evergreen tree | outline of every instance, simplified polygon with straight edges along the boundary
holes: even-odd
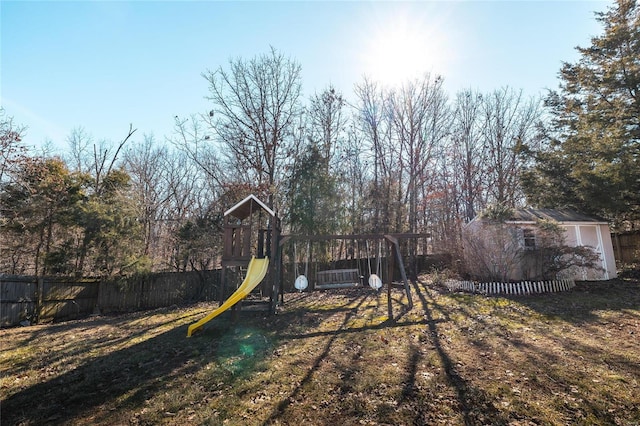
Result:
[[[135,272],[146,271],[149,267],[147,258],[143,255],[144,249],[142,228],[138,218],[135,201],[130,192],[130,177],[122,168],[110,170],[101,180],[101,192],[95,192],[87,196],[76,213],[76,222],[82,228],[83,236],[78,248],[77,274],[99,274],[105,276]]]
[[[542,207],[571,207],[608,218],[618,225],[637,223],[640,218],[640,9],[635,0],[618,0],[605,12],[596,13],[596,19],[604,26],[604,34],[592,38],[590,47],[577,49],[581,56],[577,63],[564,63],[559,75],[561,82],[559,91],[551,91],[544,102],[552,119],[547,127],[543,129],[544,143],[540,150],[526,152],[534,156],[536,164],[524,174],[523,185],[530,203]]]
[[[0,250],[2,261],[1,272],[20,273],[31,273],[37,275],[68,272],[73,257],[68,249],[73,243],[74,222],[73,217],[75,210],[84,197],[81,177],[70,172],[63,161],[58,158],[25,158],[10,174],[11,179],[0,185],[0,238],[4,241]]]
[[[335,234],[339,227],[340,217],[338,206],[340,194],[338,194],[336,178],[329,173],[327,165],[328,158],[324,157],[316,144],[310,143],[306,148],[296,166],[289,182],[289,188],[290,210],[289,219],[292,229],[295,233],[310,234]]]

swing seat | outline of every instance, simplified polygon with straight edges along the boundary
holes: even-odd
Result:
[[[350,288],[357,287],[361,284],[360,274],[358,269],[338,269],[334,270],[329,270],[317,272],[316,277],[316,282],[315,289],[321,289]]]

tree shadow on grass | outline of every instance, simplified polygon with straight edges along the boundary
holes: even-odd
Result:
[[[624,341],[625,334],[638,332],[636,312],[637,294],[632,286],[607,283],[579,283],[577,289],[567,292],[528,296],[490,296],[459,294],[448,295],[444,300],[454,301],[455,311],[447,304],[427,297],[433,311],[448,312],[458,318],[454,323],[457,333],[468,339],[470,352],[488,362],[470,363],[487,369],[479,383],[488,383],[487,378],[500,376],[509,387],[503,390],[508,395],[516,388],[519,392],[510,396],[509,407],[500,407],[505,417],[543,420],[552,415],[562,418],[594,418],[603,424],[617,424],[616,418],[637,418],[637,401],[632,397],[633,391],[620,391],[620,382],[632,388],[639,373],[635,345]],[[524,395],[535,392],[535,404]],[[522,377],[526,377],[526,386],[521,398]],[[554,400],[566,401],[562,404],[547,403]],[[537,404],[546,401],[544,410]],[[619,327],[622,333],[614,334]]]
[[[422,305],[434,348],[442,364],[445,373],[451,386],[455,389],[460,409],[465,425],[487,424],[502,425],[509,423],[509,419],[502,414],[495,406],[484,391],[474,386],[459,373],[451,357],[444,346],[438,328],[438,322],[434,317],[432,309],[437,309],[447,318],[447,310],[440,306],[425,290],[424,285],[420,286],[414,280],[413,284],[414,290]],[[418,413],[415,421],[418,425],[423,421],[426,413]]]
[[[383,321],[379,321],[379,317],[375,317],[375,313],[383,309],[386,313],[386,292],[369,291],[365,292],[360,291],[341,294],[346,297],[339,305],[333,304],[329,307],[318,302],[306,303],[306,297],[298,296],[295,300],[298,304],[290,304],[287,311],[279,315],[278,321],[291,325],[297,322],[304,322],[305,326],[316,326],[326,316],[336,313],[345,312],[349,313],[345,319],[345,323],[339,328],[325,331],[313,331],[307,332],[304,326],[305,331],[299,333],[293,332],[280,333],[279,337],[285,340],[296,340],[326,336],[335,336],[360,333],[369,330],[378,330],[408,327],[418,325],[425,325],[430,321],[426,319],[414,320],[403,320],[407,313],[411,312],[404,300],[400,297],[393,297],[394,311],[398,313],[392,318],[387,318]],[[376,304],[372,308],[368,321],[370,324],[359,326],[347,326],[348,321],[353,317],[367,300],[376,297]],[[444,320],[435,320],[435,322],[448,321]]]
[[[309,331],[304,330],[300,333],[285,333],[278,335],[281,339],[290,341],[327,337],[323,350],[315,359],[313,363],[304,376],[292,392],[280,402],[263,424],[268,425],[286,417],[286,411],[295,402],[304,395],[304,389],[318,371],[322,363],[328,358],[332,348],[339,338],[349,335],[354,337],[365,331],[390,330],[407,327],[422,326],[439,323],[448,319],[425,319],[415,320],[402,318],[408,311],[401,301],[394,299],[395,304],[400,306],[399,315],[394,318],[383,321],[374,321],[370,324],[359,326],[352,326],[351,320],[361,314],[362,308],[366,300],[376,296],[378,304],[365,307],[368,311],[369,307],[375,312],[382,310],[386,311],[386,299],[379,303],[387,294],[370,293],[358,296],[351,295],[337,308],[314,313],[324,318],[327,314],[346,313],[341,323],[333,326],[331,330]],[[358,396],[350,395],[351,390],[351,384],[359,374],[358,366],[363,350],[354,339],[354,344],[350,347],[353,352],[351,361],[344,365],[337,364],[334,368],[340,369],[340,385],[334,390],[351,402],[341,405],[341,419],[348,418],[362,418],[363,403]],[[417,408],[416,424],[427,424],[420,421],[429,416],[422,412],[426,409],[417,400],[419,396],[416,391],[416,377],[422,357],[421,347],[410,343],[409,352],[409,358],[397,406],[402,406],[405,402]],[[288,312],[281,316],[280,320],[290,323],[292,319],[302,315],[309,316],[312,311],[306,309],[308,305]],[[393,419],[393,413],[384,414],[384,406],[378,414],[385,418],[390,415]],[[394,412],[395,408],[389,406],[388,408]],[[366,415],[373,415],[369,411]],[[322,406],[322,401],[318,404]]]
[[[627,311],[632,316],[635,311],[637,316],[640,311],[640,282],[620,279],[606,281],[580,282],[576,283],[576,287],[569,291],[525,296],[505,296],[509,299],[528,307],[549,318],[559,318],[570,323],[581,324],[598,320],[597,312],[605,310],[616,311]]]
[[[34,326],[16,330],[12,334],[14,342],[2,342],[3,350],[14,350],[17,346],[28,347],[39,340],[46,339],[50,341],[50,346],[46,347],[46,357],[38,355],[24,357],[22,361],[14,363],[11,368],[11,373],[19,375],[28,371],[54,365],[79,356],[89,351],[98,351],[104,348],[113,347],[142,336],[179,320],[184,320],[201,316],[202,312],[193,312],[183,315],[179,318],[161,322],[154,322],[153,326],[147,325],[145,319],[153,315],[162,315],[169,311],[165,308],[158,310],[125,314],[118,316],[103,316],[56,324]],[[110,327],[114,329],[114,336],[94,332],[98,327]],[[72,333],[73,339],[59,339],[58,336],[67,336]]]
[[[291,404],[299,395],[304,387],[312,380],[314,373],[318,371],[322,362],[327,358],[333,345],[337,338],[346,327],[349,321],[356,313],[358,308],[362,306],[369,296],[366,294],[361,294],[355,299],[351,299],[348,304],[354,307],[347,310],[345,317],[341,324],[334,330],[317,334],[319,336],[325,335],[330,336],[322,352],[316,359],[303,378],[291,393],[279,402],[273,411],[263,424],[267,425],[271,424],[284,414],[287,409]],[[305,336],[289,336],[288,338],[297,338],[312,337],[307,335]],[[280,336],[282,338],[287,340],[287,336]]]
[[[186,338],[185,316],[176,320],[174,325],[169,322],[142,327],[126,337],[119,337],[114,345],[142,336],[146,332],[158,332],[157,327],[170,327],[170,329],[131,346],[86,360],[83,364],[58,376],[21,390],[2,400],[1,424],[69,424],[94,415],[96,420],[107,422],[110,410],[133,410],[144,405],[145,401],[164,390],[172,381],[199,370],[203,362],[216,356],[234,358],[233,354],[217,353],[229,349],[218,343],[223,342],[228,346],[233,344],[232,340],[241,340],[227,337],[234,332],[223,325],[221,329],[207,331],[206,335],[215,338]],[[238,345],[238,351],[247,349]],[[269,346],[266,341],[262,346]],[[265,353],[269,350],[262,348]]]

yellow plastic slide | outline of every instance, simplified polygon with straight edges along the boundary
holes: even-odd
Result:
[[[213,319],[246,297],[265,277],[268,267],[269,260],[267,257],[263,258],[258,258],[252,257],[247,270],[246,276],[243,282],[237,290],[219,307],[202,319],[188,327],[187,337],[189,337],[206,323]]]

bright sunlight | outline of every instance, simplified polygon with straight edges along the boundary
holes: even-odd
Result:
[[[434,74],[445,75],[445,67],[448,55],[445,46],[444,38],[436,26],[423,24],[407,16],[400,15],[388,20],[382,25],[373,31],[368,45],[364,50],[362,60],[364,64],[365,74],[375,80],[389,86],[397,86],[411,79],[417,78],[428,72]]]

